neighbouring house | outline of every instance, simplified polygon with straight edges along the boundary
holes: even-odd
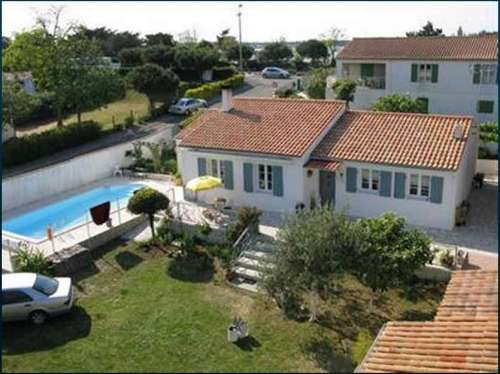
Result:
[[[498,372],[498,271],[467,270],[454,272],[433,321],[422,322],[398,321],[385,324],[362,362],[354,372],[359,373],[473,373]]]
[[[33,80],[32,73],[28,71],[24,72],[17,72],[9,73],[11,72],[3,73],[3,79],[10,82],[19,82],[23,87],[25,91],[31,94],[33,94],[36,92],[35,87]]]
[[[473,115],[477,122],[496,121],[498,114],[498,58],[498,40],[496,36],[469,37],[413,37],[379,38],[354,38],[337,56],[337,75],[335,79],[350,78],[358,83],[352,108],[369,109],[380,97],[396,93],[402,93],[421,100],[427,108],[429,113]],[[328,98],[333,96],[330,78],[326,93]]]
[[[258,98],[232,98],[231,90],[224,90],[222,109],[210,109],[177,135],[176,141],[178,162],[184,183],[196,177],[207,174],[219,177],[224,181],[224,188],[202,193],[197,198],[210,202],[217,197],[224,197],[232,207],[251,205],[267,211],[294,212],[297,208],[332,203],[336,209],[346,209],[349,215],[357,217],[375,216],[389,210],[407,218],[409,223],[452,230],[455,223],[455,211],[468,196],[475,170],[478,142],[478,132],[471,117],[463,116],[373,112],[347,109],[344,101]]]

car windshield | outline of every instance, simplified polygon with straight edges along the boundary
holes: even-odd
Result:
[[[188,99],[181,99],[180,101],[179,99],[178,105],[184,106],[189,104],[190,102],[190,100]]]
[[[58,285],[58,281],[55,279],[51,278],[38,274],[37,274],[35,282],[33,288],[38,291],[48,296],[51,295],[57,291]]]

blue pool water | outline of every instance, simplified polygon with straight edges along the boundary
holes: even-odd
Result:
[[[125,207],[130,197],[136,190],[146,185],[136,183],[111,186],[109,187],[100,187],[30,212],[10,219],[2,223],[2,229],[20,235],[25,236],[39,240],[46,238],[48,224],[52,226],[54,233],[60,232],[71,227],[85,222],[87,214],[90,208],[110,200],[111,204],[111,210],[116,210],[118,200],[121,208]]]

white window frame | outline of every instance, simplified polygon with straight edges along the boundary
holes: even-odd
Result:
[[[273,191],[273,186],[274,182],[272,178],[272,170],[273,166],[269,164],[259,163],[258,163],[256,168],[256,183],[257,189],[259,192],[268,193],[272,193]],[[262,181],[261,178],[261,165],[264,169],[264,178]],[[264,188],[262,188],[260,182],[263,181],[264,183]]]
[[[418,82],[431,82],[432,78],[432,64],[426,64],[418,64],[417,79]]]
[[[223,184],[224,182],[224,160],[214,159],[207,159],[207,174],[214,177],[220,178]],[[217,171],[216,169],[214,173],[213,162],[215,162]]]
[[[379,170],[375,170],[364,168],[362,168],[361,171],[360,186],[360,190],[365,192],[372,193],[378,193],[380,190],[380,172]],[[364,187],[363,184],[363,173],[367,171],[368,173],[368,188]],[[376,190],[374,187],[374,183],[373,185],[374,180],[376,180],[377,186]],[[373,178],[375,173],[378,177],[375,179]]]
[[[491,85],[496,84],[497,69],[497,65],[493,64],[480,64],[480,84]]]
[[[431,191],[431,176],[425,174],[411,173],[409,174],[407,190],[409,198],[415,199],[428,200],[430,199]],[[416,194],[411,193],[412,187],[412,179],[413,175],[417,177],[417,189]],[[423,178],[427,178],[428,182],[427,193],[427,195],[423,194],[423,184],[422,182]]]

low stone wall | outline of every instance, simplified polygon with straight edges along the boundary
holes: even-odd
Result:
[[[420,279],[424,280],[428,280],[442,282],[448,282],[451,278],[452,270],[442,266],[438,265],[431,264],[427,264],[425,267],[414,273]]]
[[[484,173],[486,175],[491,174],[498,175],[498,160],[482,159],[478,159],[476,165],[476,172],[480,173]]]

